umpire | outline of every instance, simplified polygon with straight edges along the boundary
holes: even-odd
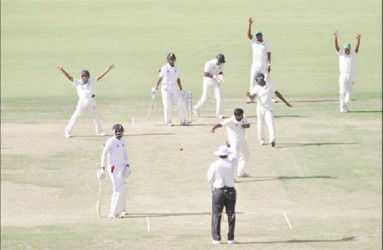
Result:
[[[220,235],[221,221],[223,208],[225,208],[228,218],[229,229],[228,232],[228,244],[235,244],[234,236],[235,224],[236,191],[234,187],[235,180],[234,177],[234,169],[237,164],[237,158],[231,155],[228,147],[225,145],[220,147],[213,153],[220,158],[211,164],[208,170],[207,177],[208,181],[212,188],[212,232],[213,244],[221,244],[221,233]]]

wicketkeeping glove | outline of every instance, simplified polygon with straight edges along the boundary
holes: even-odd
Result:
[[[156,95],[157,91],[158,90],[154,87],[152,87],[151,91],[152,95]]]
[[[97,173],[97,177],[98,177],[100,181],[104,179],[105,177],[105,170],[104,169],[100,169]]]

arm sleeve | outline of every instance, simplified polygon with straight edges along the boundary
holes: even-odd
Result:
[[[207,177],[208,183],[212,186],[214,182],[214,169],[213,165],[210,165],[210,166],[207,173]]]
[[[127,149],[125,146],[124,153],[125,164],[129,164],[130,165],[128,154]]]
[[[101,156],[101,167],[105,167],[106,166],[107,156],[110,151],[112,144],[111,146],[111,142],[109,139],[106,143]]]
[[[162,67],[161,68],[159,73],[159,77],[160,77],[164,78],[165,76],[166,71],[166,67],[164,66]]]

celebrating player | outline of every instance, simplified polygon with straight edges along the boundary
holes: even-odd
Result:
[[[79,116],[86,110],[88,110],[93,118],[96,130],[96,134],[101,136],[105,136],[105,133],[103,132],[98,113],[97,114],[96,107],[96,103],[93,98],[94,97],[94,93],[93,89],[96,83],[107,74],[110,70],[114,68],[114,64],[112,64],[104,73],[99,76],[95,78],[90,79],[90,74],[88,70],[81,71],[81,80],[75,79],[67,73],[64,69],[63,65],[58,65],[58,69],[62,71],[65,76],[69,79],[76,88],[79,99],[77,105],[76,109],[71,118],[67,126],[64,131],[65,138],[71,138],[72,134],[75,124]]]

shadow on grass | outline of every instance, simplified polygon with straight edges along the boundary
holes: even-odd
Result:
[[[237,242],[237,244],[276,244],[295,243],[317,243],[326,242],[343,242],[354,241],[356,237],[352,236],[350,237],[346,237],[339,239],[315,239],[299,240],[295,240],[277,241],[261,241],[243,242]]]
[[[141,134],[131,134],[123,135],[128,137],[137,136],[156,136],[169,135],[173,135],[176,133],[145,133]]]
[[[349,111],[349,113],[382,113],[382,110],[373,110],[371,111]]]
[[[211,215],[211,212],[194,212],[196,213],[191,212],[189,213],[130,213],[122,218],[137,218],[156,217],[171,217],[184,216],[188,216],[205,215]]]
[[[344,145],[359,144],[357,143],[336,143],[338,142],[333,143],[329,143],[321,142],[323,143],[317,142],[319,143],[277,143],[276,146],[277,148],[294,147],[312,146],[325,146],[340,145]]]
[[[246,177],[245,179],[237,180],[236,179],[236,183],[252,182],[263,181],[284,180],[311,179],[337,179],[337,177],[327,176],[285,176],[273,177],[269,177],[265,176],[267,177]]]

